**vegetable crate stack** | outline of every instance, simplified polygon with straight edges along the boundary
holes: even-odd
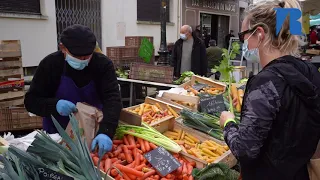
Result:
[[[24,101],[24,87],[23,72],[21,56],[21,46],[19,40],[4,40],[0,42],[0,108],[21,105],[23,105]]]
[[[125,39],[125,46],[109,47],[108,46],[106,50],[107,54],[107,57],[111,59],[113,63],[116,68],[129,68],[131,64],[136,62],[140,63],[144,62],[142,58],[139,57],[139,51],[142,41],[143,38],[147,38],[153,45],[153,37],[133,36],[126,36]],[[154,54],[153,56],[149,63],[153,63],[154,61]]]

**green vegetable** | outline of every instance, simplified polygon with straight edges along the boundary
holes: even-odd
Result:
[[[184,120],[183,122],[185,125],[203,132],[217,139],[221,140],[225,139],[223,137],[223,133],[220,127],[219,120],[215,118],[209,118],[209,117],[199,113],[190,111],[185,109],[183,109],[180,113],[182,117]]]
[[[161,146],[167,150],[175,153],[179,153],[182,150],[180,146],[176,143],[153,128],[145,123],[142,123],[144,127],[129,125],[120,125],[117,129],[116,136],[121,139],[123,135],[127,134],[146,140],[159,146]]]
[[[192,175],[195,179],[196,180],[213,180],[211,179],[218,180],[238,180],[238,179],[240,175],[237,171],[230,169],[227,164],[221,163],[212,163],[206,167],[200,170],[201,169],[193,169],[192,174]]]
[[[222,49],[223,53],[222,55],[223,59],[218,67],[215,67],[215,69],[221,73],[221,77],[222,76],[224,81],[228,81],[229,86],[228,90],[229,98],[230,102],[232,102],[231,92],[230,88],[233,81],[232,73],[234,68],[233,66],[230,66],[230,60],[235,58],[237,54],[240,54],[240,47],[239,43],[235,42],[233,42],[232,45],[232,49],[229,54],[228,49]],[[234,112],[233,107],[231,104],[230,109],[230,110],[233,114]]]
[[[196,75],[191,71],[186,71],[182,73],[179,79],[174,81],[173,83],[176,84],[180,85],[181,84],[186,82],[190,80],[193,75]]]
[[[126,70],[121,69],[117,69],[116,71],[117,77],[121,78],[128,79],[129,75],[128,71]]]

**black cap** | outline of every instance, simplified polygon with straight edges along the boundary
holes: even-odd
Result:
[[[63,30],[60,40],[63,45],[67,48],[72,55],[79,56],[84,56],[92,54],[95,48],[96,44],[96,38],[92,31],[87,27],[82,25],[76,24],[71,26],[70,26]]]

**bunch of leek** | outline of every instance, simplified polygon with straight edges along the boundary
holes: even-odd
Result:
[[[122,139],[123,135],[127,134],[143,139],[147,141],[155,144],[159,146],[161,146],[167,150],[175,153],[179,153],[182,149],[181,148],[178,144],[162,134],[152,127],[145,123],[142,123],[144,127],[129,125],[121,125],[117,128],[116,135],[119,139]]]
[[[28,164],[28,167],[44,167],[63,174],[74,178],[78,180],[101,180],[100,171],[95,168],[90,155],[86,142],[81,140],[80,132],[77,121],[73,115],[70,118],[70,122],[75,136],[75,140],[72,140],[67,134],[57,121],[52,117],[53,122],[62,138],[67,143],[71,150],[69,150],[65,144],[61,145],[57,143],[46,134],[42,131],[37,131],[39,132],[35,137],[35,139],[31,145],[26,152],[23,151],[15,147],[10,146],[8,152],[12,154],[18,158],[22,164]],[[14,180],[17,178],[13,178]]]
[[[2,163],[2,167],[0,169],[0,179],[11,180],[40,180],[39,175],[34,166],[30,165],[30,163],[22,162],[14,155],[11,153],[6,153],[5,155],[1,155],[0,158],[0,162]]]
[[[223,133],[220,127],[219,121],[216,120],[218,119],[211,119],[199,113],[194,112],[184,109],[180,112],[180,113],[183,119],[184,119],[183,123],[187,126],[205,133],[217,139],[222,140],[223,140]]]

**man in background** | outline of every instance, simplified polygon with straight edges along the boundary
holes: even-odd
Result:
[[[225,42],[227,50],[229,48],[229,44],[231,37],[236,37],[233,35],[234,31],[232,30],[230,30],[230,32],[225,38]]]
[[[216,66],[219,66],[222,59],[222,55],[223,53],[222,49],[217,46],[216,41],[217,40],[210,40],[209,42],[209,46],[206,51],[206,53],[208,61],[208,72],[210,76],[212,74],[210,70]],[[216,79],[218,78],[219,80],[219,72],[217,72],[216,75]]]
[[[172,53],[171,64],[174,68],[174,75],[175,77],[179,77],[183,72],[187,71],[191,71],[198,75],[205,76],[207,75],[207,69],[208,65],[206,55],[206,49],[202,41],[191,32],[193,32],[191,26],[187,25],[185,25],[181,27],[180,34],[180,39],[176,41],[174,48]]]
[[[207,57],[208,61],[208,68],[210,68],[210,70],[216,66],[219,66],[221,59],[222,61],[222,56],[223,52],[222,49],[217,46],[216,41],[217,40],[210,40],[209,42],[209,46],[206,50]]]

